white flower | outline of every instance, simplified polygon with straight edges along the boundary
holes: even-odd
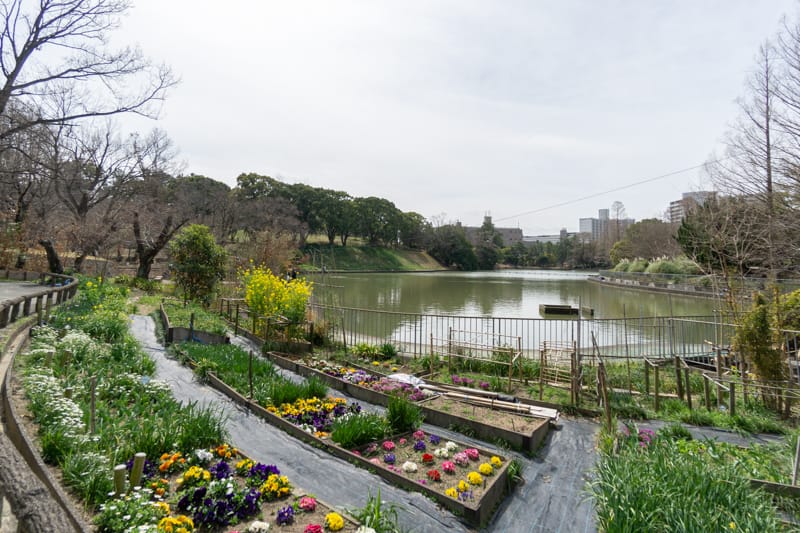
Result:
[[[418,468],[415,462],[407,461],[403,463],[402,468],[405,472],[410,473],[416,472]]]
[[[249,533],[264,533],[268,531],[270,527],[270,524],[262,521],[254,521],[248,528],[246,531]]]
[[[356,533],[376,533],[376,532],[373,528],[361,525],[356,531]]]
[[[195,450],[195,454],[198,460],[202,463],[208,463],[213,459],[213,455],[210,451],[202,449]]]
[[[458,446],[455,442],[451,441],[447,441],[445,444],[445,448],[449,451],[451,452],[456,450]]]
[[[447,448],[438,448],[433,451],[434,455],[439,458],[448,458],[449,456],[449,452]]]

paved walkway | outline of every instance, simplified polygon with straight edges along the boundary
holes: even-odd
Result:
[[[20,296],[34,294],[42,290],[43,286],[37,284],[32,282],[2,281],[0,284],[0,302],[7,300],[13,299]]]

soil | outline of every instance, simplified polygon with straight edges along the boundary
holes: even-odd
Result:
[[[421,404],[443,412],[477,421],[491,421],[492,425],[507,430],[522,434],[529,434],[541,424],[541,419],[505,411],[473,405],[448,398],[438,397],[425,401]]]

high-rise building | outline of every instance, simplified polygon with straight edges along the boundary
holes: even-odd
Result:
[[[669,219],[670,223],[677,224],[681,222],[691,208],[704,205],[706,201],[716,196],[716,192],[712,191],[696,191],[692,192],[683,193],[681,199],[670,202],[669,207]]]

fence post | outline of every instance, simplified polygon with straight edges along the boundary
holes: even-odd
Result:
[[[684,399],[684,393],[681,372],[680,359],[677,355],[674,356],[674,360],[676,379],[677,393],[680,400],[683,401]]]
[[[730,381],[730,387],[729,408],[730,416],[735,416],[736,403],[735,402],[735,383]]]
[[[252,400],[253,396],[253,352],[251,349],[249,352],[248,379],[249,385],[249,394],[248,399]]]
[[[234,335],[238,335],[239,323],[239,304],[237,301],[236,308],[235,318],[234,331]]]
[[[689,409],[692,410],[692,402],[690,382],[690,369],[687,367],[684,368],[685,382],[685,387],[687,404]]]
[[[711,410],[710,390],[709,383],[709,378],[703,373],[704,394],[705,398],[705,406],[707,410]]]
[[[717,345],[716,350],[716,363],[717,385],[717,407],[719,408],[722,404],[722,390],[721,379],[722,375],[721,366],[721,350]]]
[[[659,366],[654,365],[654,381],[655,403],[655,409],[657,413],[660,409],[659,386],[660,385],[659,374]]]
[[[644,361],[644,369],[645,391],[646,395],[650,396],[650,367],[651,365],[649,359],[645,358]]]
[[[547,342],[545,340],[543,344],[542,350],[540,350],[540,363],[539,374],[540,372],[539,381],[539,400],[542,401],[543,399],[544,379],[545,365],[546,355],[545,357],[546,350],[546,346]]]

